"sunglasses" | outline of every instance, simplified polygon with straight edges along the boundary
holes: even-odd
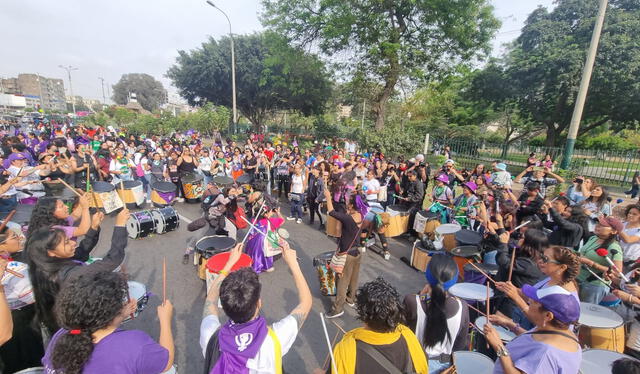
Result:
[[[540,258],[542,262],[546,264],[546,263],[550,263],[558,265],[561,265],[561,263],[555,260],[551,260],[549,257],[544,254],[540,254]]]

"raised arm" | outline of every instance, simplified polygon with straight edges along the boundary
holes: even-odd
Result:
[[[8,304],[5,293],[4,286],[0,283],[0,347],[5,343],[12,338],[13,326],[11,311]],[[4,275],[4,273],[8,262],[5,258],[0,258],[0,280]]]
[[[89,230],[91,226],[91,217],[89,209],[89,202],[86,194],[78,198],[81,209],[80,225],[74,229],[73,236],[78,237],[86,234]]]
[[[281,241],[281,246],[283,251],[282,255],[285,262],[289,267],[293,276],[297,291],[298,291],[299,303],[290,314],[296,319],[298,325],[298,329],[300,329],[305,321],[312,306],[312,296],[309,287],[297,261],[296,251],[290,248],[289,244],[285,241]]]

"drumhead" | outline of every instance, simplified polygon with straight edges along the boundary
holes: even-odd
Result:
[[[467,258],[470,258],[476,256],[480,257],[481,251],[475,246],[459,246],[451,250],[451,253],[455,256]]]
[[[466,351],[453,352],[453,363],[455,366],[457,374],[489,374],[493,373],[494,367],[494,362],[488,357],[478,352]]]
[[[124,188],[128,190],[129,189],[133,189],[134,187],[141,186],[142,184],[142,182],[138,180],[132,180],[130,181],[123,181]],[[117,188],[120,189],[120,184],[119,185],[118,183]]]
[[[482,270],[486,273],[490,275],[496,275],[498,271],[499,266],[495,264],[481,263],[475,263],[474,265]],[[480,273],[474,266],[470,264],[466,264],[464,267],[464,271],[467,272],[471,272],[480,274]]]
[[[161,181],[157,181],[159,182],[156,182],[151,185],[152,189],[161,192],[167,193],[176,191],[176,185],[171,182]]]
[[[603,306],[582,302],[580,304],[580,311],[579,324],[584,325],[589,327],[610,329],[620,327],[623,323],[623,318],[613,311]]]
[[[234,182],[233,178],[225,176],[215,176],[212,181],[217,184],[222,185],[230,185],[234,183]]]
[[[501,326],[493,325],[500,337],[503,342],[509,342],[515,338],[517,335]],[[482,334],[485,326],[487,322],[486,317],[480,315],[475,321],[475,325]]]
[[[183,176],[182,177],[181,179],[183,183],[192,183],[203,180],[203,177],[200,175],[198,174],[188,173]]]
[[[240,184],[249,184],[253,182],[253,176],[249,174],[243,174],[236,179],[236,183]]]
[[[456,224],[442,224],[435,229],[436,232],[441,235],[451,234],[455,234],[456,233],[462,229],[460,225]]]
[[[417,215],[421,216],[428,220],[431,219],[439,219],[440,217],[440,215],[438,213],[429,211],[427,210],[422,210],[417,212]]]
[[[462,246],[467,245],[477,245],[481,242],[482,238],[482,234],[478,232],[466,229],[462,229],[455,233],[455,238],[458,243]]]
[[[209,272],[216,273],[223,269],[227,262],[230,256],[230,252],[223,252],[215,255],[208,260],[207,261],[206,267]],[[238,261],[234,264],[230,270],[232,272],[244,267],[249,267],[252,265],[252,261],[251,257],[243,253]]]
[[[216,236],[206,236],[202,238],[197,241],[195,246],[197,251],[201,253],[207,252],[211,252],[215,253],[224,251],[228,251],[236,245],[236,240],[227,236],[214,235]]]
[[[116,187],[110,183],[101,181],[94,181],[92,185],[93,191],[101,193],[113,191]]]
[[[462,299],[468,300],[481,301],[486,301],[486,286],[481,284],[471,283],[457,283],[451,287],[448,291],[451,294]],[[494,297],[494,293],[493,289],[490,289],[490,297]]]
[[[619,359],[624,358],[639,361],[630,356],[613,351],[600,349],[588,349],[582,351],[582,361],[580,367],[581,372],[585,374],[592,373],[607,373],[611,372],[611,366],[613,362]]]

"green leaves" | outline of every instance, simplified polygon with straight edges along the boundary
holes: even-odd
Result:
[[[129,93],[136,93],[138,103],[145,109],[151,112],[157,109],[167,101],[167,92],[161,83],[151,76],[146,74],[131,73],[133,74],[124,74],[118,82],[113,87],[113,99],[117,104],[124,105],[128,103]]]

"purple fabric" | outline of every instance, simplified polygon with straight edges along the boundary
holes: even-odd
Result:
[[[138,330],[123,330],[117,329],[96,344],[89,360],[82,370],[82,374],[99,374],[108,373],[131,374],[146,373],[151,374],[162,373],[168,363],[170,353],[145,333]],[[61,335],[68,331],[60,329],[53,337],[47,348],[45,355],[42,360],[45,373],[54,373],[51,358],[53,348]]]
[[[176,192],[165,192],[157,191],[156,189],[156,192],[160,197],[163,200],[168,204],[170,204],[174,200],[176,196]]]
[[[31,197],[24,198],[19,201],[20,204],[27,205],[35,205],[37,202],[38,198],[36,197],[31,196]]]
[[[580,348],[575,352],[568,352],[554,347],[545,343],[539,342],[532,338],[531,334],[524,334],[519,336],[506,345],[507,348],[516,368],[525,373],[548,373],[571,374],[578,373],[582,357],[582,352]],[[495,374],[503,374],[504,370],[500,360],[497,360],[493,372]]]
[[[267,325],[263,315],[254,320],[243,324],[235,324],[229,321],[221,327],[218,336],[221,355],[210,374],[220,374],[231,373],[236,374],[245,373],[249,373],[246,363],[249,359],[254,358],[257,354],[268,333]]]
[[[356,195],[355,196],[355,205],[357,209],[363,218],[366,216],[369,210],[369,207],[365,201],[364,203],[362,196],[358,194]]]
[[[57,229],[63,230],[64,231],[67,238],[71,240],[75,239],[74,238],[73,234],[75,230],[75,227],[71,226],[54,225],[52,228]]]
[[[246,253],[251,257],[253,262],[252,265],[253,270],[258,274],[267,270],[273,266],[273,257],[266,257],[264,254],[264,235],[260,233],[254,233],[248,240],[246,246]],[[257,226],[260,231],[266,232],[267,226],[259,223]]]

